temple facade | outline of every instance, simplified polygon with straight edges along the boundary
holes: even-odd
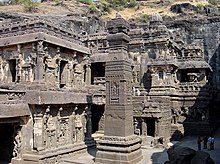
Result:
[[[211,110],[212,92],[209,78],[213,68],[205,61],[203,52],[197,42],[189,44],[183,42],[178,32],[168,29],[163,23],[162,17],[157,14],[151,17],[148,26],[132,26],[118,15],[113,22],[107,23],[106,29],[95,34],[79,35],[70,28],[61,27],[46,19],[32,18],[21,21],[5,21],[0,26],[0,130],[1,134],[0,139],[0,162],[34,164],[60,163],[65,158],[84,152],[90,147],[97,146],[93,136],[105,136],[98,143],[99,152],[98,161],[103,162],[112,158],[102,159],[102,155],[110,148],[117,152],[114,146],[126,143],[127,149],[135,145],[134,152],[138,157],[134,163],[141,159],[140,146],[142,139],[142,145],[149,144],[153,146],[166,144],[171,139],[178,139],[187,134],[208,134],[212,132],[212,122],[213,111]],[[126,155],[127,162],[132,162],[132,155]],[[120,123],[124,128],[119,128]],[[113,129],[119,129],[116,133]],[[125,122],[120,122],[121,118]],[[116,21],[117,26],[113,25]]]

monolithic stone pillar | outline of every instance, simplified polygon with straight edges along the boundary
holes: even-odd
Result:
[[[105,115],[105,125],[104,138],[99,142],[97,155],[96,157],[96,161],[102,163],[122,163],[126,164],[136,163],[142,159],[142,156],[140,148],[141,139],[134,135],[133,118],[133,112],[131,96],[131,81],[132,77],[131,70],[131,64],[127,61],[114,61],[106,63],[106,75],[107,93],[106,95],[107,99]]]
[[[104,138],[99,142],[97,147],[98,149],[96,157],[96,162],[108,164],[116,163],[125,164],[130,164],[139,162],[142,158],[141,149],[141,140],[138,136],[134,135],[133,118],[132,93],[131,80],[132,82],[132,71],[131,64],[128,60],[127,45],[129,41],[129,38],[127,34],[128,28],[128,24],[123,18],[119,17],[108,22],[107,26],[109,33],[107,37],[110,46],[110,50],[109,54],[112,58],[112,61],[107,62],[105,67],[106,75],[105,73],[106,83],[106,100],[105,119]]]

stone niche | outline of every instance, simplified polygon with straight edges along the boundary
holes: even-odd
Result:
[[[70,157],[76,153],[85,152],[87,146],[84,144],[88,141],[89,144],[91,144],[91,114],[90,107],[86,105],[49,105],[47,106],[35,105],[31,107],[34,112],[33,115],[33,149],[38,153],[31,153],[27,152],[23,154],[24,163],[30,163],[39,162],[37,163],[58,162],[62,158],[66,157]],[[64,154],[61,156],[59,155]]]

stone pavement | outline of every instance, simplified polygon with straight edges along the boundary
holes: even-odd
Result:
[[[168,160],[167,152],[165,151],[168,149],[161,148],[157,148],[145,147],[146,146],[142,147],[142,151],[143,159],[137,164],[164,164],[164,162]],[[90,164],[95,163],[94,160],[96,154],[96,150],[94,149],[92,150],[90,150],[88,154],[81,155],[77,157],[74,157],[70,159],[66,159],[62,162],[60,163],[65,164],[71,163],[78,164]],[[201,149],[204,151],[209,153],[211,157],[215,162],[215,164],[220,164],[220,127],[219,129],[215,134],[215,150],[208,151],[207,149]],[[197,150],[196,137],[197,136],[186,136],[182,141],[173,143],[174,144],[175,144],[192,148],[192,149]]]

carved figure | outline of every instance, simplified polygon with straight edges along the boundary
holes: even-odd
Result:
[[[3,66],[4,63],[2,57],[0,57],[0,81],[3,81],[5,76],[5,74]]]
[[[19,131],[15,137],[14,143],[13,156],[13,157],[18,158],[22,157],[21,156],[21,148],[22,146],[21,135]]]

